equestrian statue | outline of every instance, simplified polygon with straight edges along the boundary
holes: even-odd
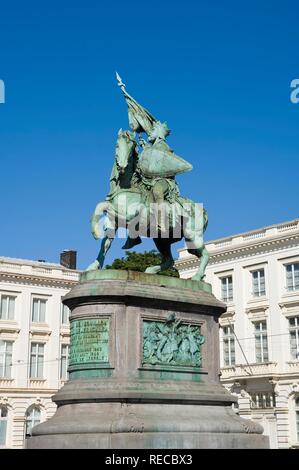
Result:
[[[200,260],[198,269],[192,280],[203,281],[209,256],[203,240],[203,234],[207,226],[208,220],[207,212],[202,205],[180,195],[179,187],[175,179],[176,175],[192,170],[192,165],[182,158],[175,154],[165,141],[171,132],[166,123],[162,123],[128,94],[120,76],[116,74],[118,83],[127,103],[130,130],[119,130],[116,146],[114,163],[110,179],[110,189],[105,201],[99,202],[96,207],[91,219],[91,230],[95,239],[102,239],[100,251],[98,257],[86,270],[103,269],[105,257],[119,228],[127,229],[128,236],[123,248],[128,250],[142,242],[141,237],[151,237],[161,255],[161,265],[147,267],[146,273],[154,274],[173,267],[174,261],[171,251],[171,245],[180,240],[184,239],[189,253],[197,256]],[[103,230],[100,229],[99,223],[102,216],[105,216]]]

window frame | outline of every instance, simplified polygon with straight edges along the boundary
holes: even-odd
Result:
[[[299,261],[292,261],[294,262],[284,263],[285,270],[286,288],[287,292],[290,292],[299,291]],[[288,276],[288,267],[292,266],[291,272],[291,276],[292,284],[290,287],[288,284],[289,279]],[[295,272],[295,266],[298,266],[298,280],[296,285]]]
[[[233,275],[231,274],[227,274],[229,275],[222,276],[219,278],[221,283],[221,297],[222,301],[227,303],[232,302],[233,302],[234,298],[233,285]],[[230,284],[228,280],[229,279],[231,279],[231,290],[229,286]],[[226,280],[224,285],[224,280]],[[225,290],[225,294],[224,292]]]
[[[231,367],[235,365],[236,364],[235,351],[235,340],[234,329],[233,325],[223,325],[222,328],[223,351],[223,361],[224,367]],[[226,355],[228,352],[228,361],[226,361],[227,355]],[[229,330],[230,331],[226,333],[225,329]],[[227,343],[227,352],[225,347],[226,346]]]
[[[7,440],[8,436],[7,437],[8,425],[8,409],[6,406],[0,405],[0,437],[1,439],[1,428],[3,423],[5,424],[3,425],[4,431],[4,441],[2,444],[0,439],[0,450],[1,449],[6,448],[7,444]],[[2,416],[2,413],[4,409],[5,411],[5,416]]]
[[[70,347],[69,344],[63,343],[62,345],[61,343],[60,354],[60,380],[65,381],[69,380],[68,379],[68,367],[69,355],[69,351]],[[63,360],[65,360],[65,377],[63,374]],[[67,351],[66,354],[63,354],[63,348],[66,348]]]
[[[27,410],[25,416],[25,438],[33,436],[32,435],[32,428],[41,423],[41,411],[39,407],[35,405],[34,406],[30,406]],[[39,414],[39,419],[36,419],[35,414],[37,411]],[[28,430],[29,426],[31,431],[29,434]],[[31,415],[33,415],[32,419]]]
[[[29,378],[35,380],[44,380],[44,373],[45,351],[45,344],[46,343],[33,341],[30,345],[30,353],[29,374]],[[39,375],[39,360],[40,356],[42,359],[42,373],[40,377]],[[33,346],[36,346],[37,348],[35,355],[35,360],[33,360]],[[41,345],[42,347],[42,354],[39,353],[40,349]],[[32,374],[32,371],[34,367],[34,374]]]
[[[6,320],[10,321],[15,319],[15,314],[16,300],[17,296],[16,295],[12,295],[8,293],[1,293],[0,296],[0,320]],[[7,303],[6,311],[6,315],[3,315],[2,308],[2,301],[5,297],[9,299],[9,300]],[[14,303],[13,312],[12,318],[9,317],[9,310],[10,312],[9,305],[11,299],[12,301],[12,298]]]
[[[252,296],[256,298],[257,297],[264,297],[266,294],[266,282],[265,269],[263,268],[258,268],[260,269],[255,269],[251,271],[252,289]],[[257,273],[257,287],[258,287],[257,291],[255,291],[255,287],[254,278],[255,273]],[[261,284],[261,272],[263,272],[263,280],[264,278],[263,285],[263,289],[262,291]]]
[[[10,340],[0,339],[0,344],[4,342],[4,349],[3,354],[0,349],[0,362],[2,358],[2,362],[3,374],[4,375],[0,374],[0,378],[5,379],[11,379],[12,377],[12,366],[13,348],[13,344],[14,342]],[[10,345],[11,347],[11,351],[7,351],[7,346]],[[10,370],[8,374],[6,373],[7,369]],[[3,355],[3,360],[2,357],[2,353]],[[11,362],[8,364],[6,363]],[[9,358],[11,359],[6,359]]]
[[[250,408],[253,409],[272,409],[276,407],[276,399],[275,394],[274,392],[266,391],[258,391],[260,392],[252,393],[250,395]],[[266,404],[269,403],[269,405]]]
[[[255,350],[255,362],[258,364],[268,363],[269,361],[269,353],[268,332],[268,328],[267,321],[268,320],[265,319],[256,321],[253,322],[254,328]],[[258,356],[257,352],[258,352],[257,344],[259,344],[261,355],[261,361],[258,360]],[[266,338],[266,348],[264,351],[264,335]],[[262,324],[265,324],[266,328],[261,327]],[[259,329],[256,328],[257,325],[259,325]],[[265,356],[267,356],[267,360],[265,360]]]
[[[299,396],[295,396],[294,398],[295,412],[295,421],[296,437],[298,443],[299,441]]]
[[[44,323],[46,322],[46,318],[47,302],[49,300],[41,297],[33,297],[32,302],[31,321],[33,323]],[[38,311],[37,315],[38,319],[34,319],[34,306],[37,301],[38,303]],[[45,306],[44,311],[44,317],[41,321],[41,302],[44,303]]]
[[[292,316],[288,317],[289,340],[290,351],[290,355],[291,361],[298,361],[299,359],[299,315],[295,315],[297,316]],[[296,353],[295,358],[292,354],[292,337],[291,333],[295,333],[296,351]],[[289,324],[293,319],[294,321],[294,325]]]
[[[69,318],[70,310],[68,306],[62,303],[61,312],[61,325],[68,325],[69,323]],[[65,319],[65,308],[66,310],[66,321],[64,321]]]

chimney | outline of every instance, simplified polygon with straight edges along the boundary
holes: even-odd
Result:
[[[69,269],[76,269],[77,253],[76,251],[72,250],[63,250],[60,254],[60,264],[65,267]]]

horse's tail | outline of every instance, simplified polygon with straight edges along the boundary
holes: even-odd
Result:
[[[203,222],[204,220],[203,227],[203,233],[206,229],[208,224],[208,214],[205,208],[203,208]]]
[[[109,201],[105,201],[98,203],[93,214],[91,218],[91,231],[95,239],[101,238],[100,237],[100,233],[98,225],[98,223],[102,215],[106,214],[108,210],[110,203]]]

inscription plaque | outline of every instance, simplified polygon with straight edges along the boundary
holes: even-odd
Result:
[[[71,340],[69,364],[71,365],[75,364],[94,363],[108,363],[109,359],[109,319],[86,319],[82,320],[76,320],[71,322],[70,329]]]

